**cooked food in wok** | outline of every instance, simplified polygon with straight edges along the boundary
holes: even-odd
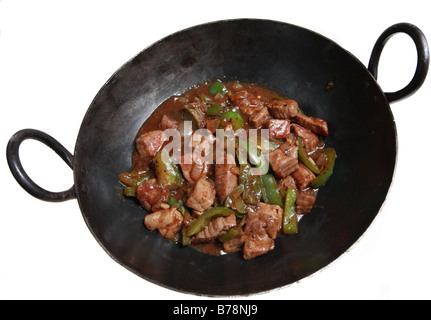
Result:
[[[210,254],[241,252],[245,260],[252,259],[273,250],[278,236],[298,233],[298,223],[301,217],[312,210],[319,189],[327,182],[333,171],[336,154],[335,149],[326,147],[324,139],[329,136],[328,126],[325,120],[303,112],[297,102],[261,85],[224,80],[215,80],[192,87],[183,94],[173,96],[160,105],[142,126],[136,137],[131,170],[119,174],[119,180],[124,186],[124,195],[136,199],[145,210],[144,224],[147,228],[180,245],[193,247]]]

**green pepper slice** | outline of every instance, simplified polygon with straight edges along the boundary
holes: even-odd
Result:
[[[236,215],[242,217],[246,212],[246,205],[243,200],[241,196],[241,195],[244,191],[245,186],[243,184],[239,184],[227,197],[224,204],[226,208],[227,207],[228,207],[237,211],[238,213],[239,214],[235,213]]]
[[[224,94],[228,93],[228,91],[221,81],[220,82],[219,80],[214,83],[208,88],[208,92],[213,95],[215,95],[218,93]]]
[[[161,186],[166,188],[170,190],[174,190],[179,188],[183,183],[183,179],[178,167],[174,164],[169,156],[166,157],[165,161],[163,161],[162,153],[165,150],[161,150],[154,156],[153,161],[155,166],[155,170],[157,179]]]
[[[128,187],[138,187],[139,185],[153,177],[153,175],[151,171],[148,171],[144,172],[128,172],[120,173],[118,176],[119,181],[123,184]]]
[[[276,181],[272,174],[267,174],[262,176],[262,181],[265,195],[267,202],[268,203],[272,205],[279,205],[282,209],[283,205],[280,195]]]
[[[239,181],[240,184],[245,184],[249,183],[251,176],[251,167],[248,163],[246,164],[240,164],[240,168]]]
[[[265,168],[268,164],[265,157],[262,156],[262,152],[257,147],[253,148],[250,147],[250,144],[242,140],[239,140],[238,143],[240,148],[246,151],[249,159],[254,166],[259,169]],[[241,155],[239,154],[238,153],[237,157],[240,162],[240,163],[246,159],[242,159]]]
[[[325,155],[326,155],[328,159],[327,163],[325,167],[315,179],[311,182],[311,186],[314,188],[318,188],[322,186],[327,182],[331,175],[332,175],[335,163],[336,156],[336,152],[335,149],[331,148],[327,148],[322,151]]]
[[[182,201],[178,201],[172,196],[171,195],[168,199],[167,204],[171,207],[175,208],[181,213],[184,218],[184,222],[192,221],[193,219],[186,207]],[[186,236],[185,231],[183,228],[181,236],[181,241],[183,246],[191,245],[191,241],[190,237]]]
[[[235,213],[233,210],[226,207],[213,207],[205,212],[201,215],[195,220],[193,221],[187,229],[185,234],[188,238],[198,233],[204,229],[212,220],[218,217],[225,217]]]
[[[284,211],[283,218],[283,224],[282,228],[284,234],[294,234],[298,232],[298,224],[295,205],[297,196],[297,190],[293,188],[288,188],[286,192]]]
[[[222,114],[221,119],[221,123],[226,122],[231,123],[235,131],[241,129],[243,126],[243,119],[239,113],[231,110],[229,110]]]
[[[187,246],[191,244],[191,240],[190,237],[186,236],[186,229],[183,229],[182,232],[182,244],[183,246]]]
[[[241,227],[234,227],[230,229],[225,233],[220,236],[219,239],[221,242],[225,242],[229,241],[233,239],[241,233],[242,229]]]
[[[255,178],[253,178],[245,187],[243,195],[244,202],[248,205],[257,205],[260,201],[262,197],[262,193],[261,189],[260,180]]]
[[[259,202],[262,196],[260,181],[257,177],[251,174],[251,167],[249,163],[242,165],[240,165],[239,184],[243,186],[243,191],[242,198],[245,205],[257,205]],[[244,212],[245,214],[245,209]]]
[[[123,190],[123,194],[127,197],[136,197],[137,195],[137,187],[125,187]]]
[[[126,172],[119,174],[118,178],[119,178],[120,182],[124,184],[126,186],[123,190],[123,194],[127,197],[136,197],[137,193],[137,188],[143,183],[153,177],[153,173],[150,171],[146,171],[148,172]]]
[[[186,208],[184,204],[181,200],[179,201],[177,201],[175,197],[171,196],[168,199],[167,204],[171,207],[176,208],[183,216],[184,217],[188,214],[190,214]]]
[[[217,116],[221,115],[221,114],[223,110],[223,106],[221,104],[216,103],[209,105],[209,106],[206,111],[207,116],[208,115],[212,115]]]
[[[310,158],[304,148],[303,144],[303,140],[300,136],[298,139],[298,156],[301,162],[302,162],[315,174],[319,174],[320,172],[319,168],[317,166],[313,160],[313,159]]]

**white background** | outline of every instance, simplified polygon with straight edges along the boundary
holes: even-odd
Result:
[[[35,128],[51,134],[73,153],[80,124],[91,101],[105,81],[126,61],[156,41],[176,31],[201,23],[230,18],[263,18],[282,21],[302,26],[327,36],[355,55],[366,66],[372,49],[379,35],[388,27],[399,22],[409,22],[417,25],[431,40],[431,24],[425,0],[357,1],[232,1],[116,1],[0,0],[0,149],[5,153],[7,141],[17,131],[24,128]],[[431,293],[431,217],[429,189],[430,175],[429,118],[431,114],[430,77],[415,95],[391,106],[397,127],[399,148],[395,177],[384,206],[372,225],[358,243],[328,267],[308,278],[282,289],[250,297],[254,299],[431,299]],[[0,238],[0,299],[186,299],[205,298],[175,292],[147,282],[123,268],[108,256],[91,235],[83,220],[76,200],[60,203],[42,202],[28,195],[14,180],[7,166],[6,156],[0,158],[1,181]],[[34,141],[25,141],[20,152],[24,167],[31,177],[43,187],[53,191],[67,190],[73,183],[72,171],[46,146]],[[389,41],[382,55],[379,73],[379,83],[385,92],[398,90],[410,81],[416,67],[416,53],[413,43],[407,36],[397,35]]]

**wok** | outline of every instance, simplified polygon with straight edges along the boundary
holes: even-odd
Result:
[[[38,130],[28,129],[17,132],[10,140],[7,149],[7,157],[11,172],[24,189],[37,198],[48,201],[59,201],[77,199],[85,222],[97,241],[114,260],[137,275],[158,285],[182,292],[211,296],[248,295],[288,285],[312,274],[334,261],[357,241],[373,221],[384,201],[392,180],[397,154],[397,136],[394,120],[389,104],[407,97],[420,88],[428,72],[429,54],[426,38],[418,28],[411,24],[401,23],[388,28],[377,41],[372,52],[368,68],[348,52],[332,41],[312,31],[282,22],[250,19],[241,19],[214,22],[190,28],[166,37],[143,51],[122,66],[102,87],[92,102],[82,122],[73,155],[52,137]],[[305,113],[327,120],[331,136],[326,139],[327,146],[335,148],[338,156],[333,176],[319,192],[315,206],[299,223],[300,232],[295,235],[278,237],[274,251],[250,261],[245,261],[240,254],[217,256],[207,255],[189,247],[182,247],[145,228],[143,221],[146,212],[135,202],[122,197],[117,175],[130,169],[135,136],[142,124],[157,106],[169,97],[194,85],[220,77],[264,84],[296,100]],[[61,192],[50,192],[41,188],[28,177],[20,162],[18,154],[20,143],[26,139],[36,139],[49,146],[73,169],[74,185],[68,190]],[[394,93],[384,93],[376,81],[380,55],[388,39],[398,32],[409,34],[416,45],[418,60],[415,76],[406,87]]]

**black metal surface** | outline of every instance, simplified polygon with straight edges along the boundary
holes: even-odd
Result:
[[[27,139],[32,139],[40,141],[55,151],[66,163],[73,170],[73,162],[74,158],[72,154],[60,144],[57,140],[45,133],[38,130],[30,129],[23,129],[14,134],[10,139],[7,146],[7,160],[11,171],[17,181],[28,193],[41,200],[53,202],[57,202],[64,201],[76,198],[74,185],[68,190],[61,192],[53,192],[43,189],[30,178],[25,171],[21,163],[19,156],[19,150],[21,143]]]
[[[384,201],[391,182],[396,161],[397,143],[394,120],[386,97],[366,67],[349,53],[327,38],[303,28],[275,21],[242,19],[205,24],[176,33],[154,44],[129,61],[114,74],[100,90],[85,115],[76,143],[73,163],[76,195],[85,221],[96,239],[113,259],[139,276],[159,285],[178,291],[212,296],[245,295],[261,292],[284,286],[308,276],[331,263],[360,238],[375,217]],[[173,94],[184,91],[190,86],[219,77],[224,77],[264,84],[296,100],[305,113],[325,119],[329,124],[330,137],[326,139],[327,145],[336,149],[338,156],[333,176],[320,191],[314,209],[299,222],[299,235],[278,237],[274,251],[250,261],[244,261],[240,254],[209,256],[188,247],[183,248],[146,229],[143,224],[144,212],[135,202],[122,198],[117,174],[130,168],[134,139],[141,125],[154,109]],[[422,49],[428,51],[425,40]],[[416,91],[422,83],[416,82]]]
[[[427,41],[424,35],[420,29],[413,25],[408,23],[400,23],[390,27],[382,33],[376,42],[371,55],[368,69],[376,80],[378,75],[378,64],[383,49],[389,39],[394,35],[398,33],[404,33],[410,36],[414,42],[417,50],[417,67],[414,76],[408,85],[401,89],[395,92],[385,93],[388,102],[394,102],[405,98],[416,92],[422,85],[427,75],[429,66],[429,51]]]

